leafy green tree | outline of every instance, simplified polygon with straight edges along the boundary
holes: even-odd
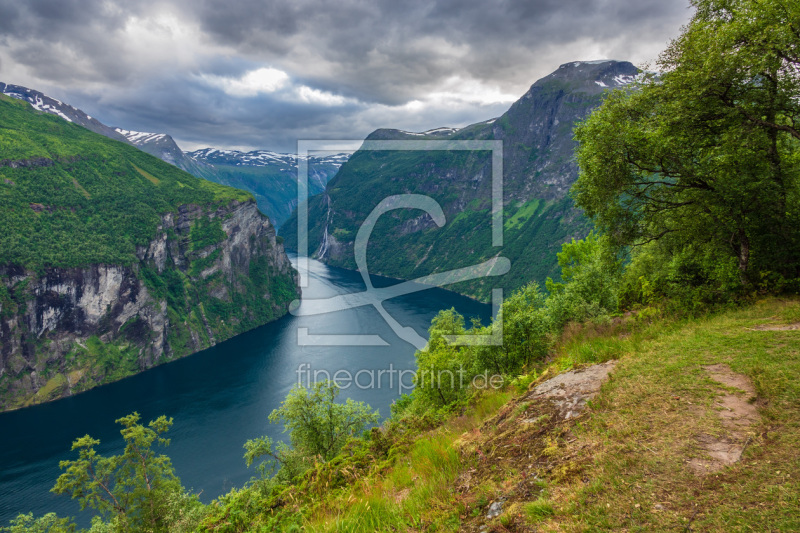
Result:
[[[541,291],[537,283],[532,282],[517,290],[503,302],[496,322],[483,330],[473,332],[490,334],[492,328],[496,327],[497,321],[503,321],[503,342],[501,346],[478,345],[472,348],[475,353],[475,361],[477,374],[484,371],[507,375],[517,373],[526,365],[534,361],[542,361],[547,354],[550,344],[551,321],[545,309],[545,296]]]
[[[735,270],[741,284],[747,286],[761,272],[773,270],[788,278],[796,278],[800,272],[800,194],[798,185],[800,129],[800,4],[784,0],[692,0],[697,12],[683,34],[671,43],[657,63],[662,75],[647,75],[635,90],[615,90],[576,132],[581,173],[573,191],[578,204],[594,219],[598,229],[616,245],[642,245],[654,241],[665,256],[675,257],[692,245],[700,246],[708,256],[702,261],[687,257],[698,273],[700,283],[717,282]]]
[[[133,531],[164,532],[171,531],[171,525],[178,520],[181,509],[200,505],[196,497],[186,496],[179,480],[174,473],[170,459],[165,455],[158,455],[153,449],[154,443],[166,447],[170,441],[163,437],[172,424],[172,420],[162,416],[144,426],[139,423],[140,416],[136,412],[115,421],[123,426],[121,433],[126,444],[123,454],[105,457],[96,454],[95,447],[100,442],[87,435],[73,442],[72,451],[78,450],[79,459],[62,461],[59,466],[65,471],[58,479],[52,491],[58,494],[69,494],[78,500],[82,509],[89,507],[96,510],[111,523],[115,531]]]
[[[558,283],[548,278],[546,286],[550,295],[547,301],[548,314],[553,322],[553,327],[559,329],[569,321],[580,321],[614,313],[619,309],[618,289],[622,274],[622,263],[612,249],[606,237],[598,237],[593,230],[585,239],[564,243],[557,257],[561,272],[562,282]]]
[[[415,389],[412,395],[426,406],[436,408],[446,406],[460,399],[473,376],[474,364],[471,351],[466,347],[452,346],[446,337],[452,335],[462,335],[466,333],[463,316],[452,309],[440,311],[432,321],[429,331],[429,340],[425,350],[416,352],[417,370],[414,380]]]
[[[268,416],[271,423],[283,423],[289,435],[290,445],[275,442],[267,436],[247,441],[244,446],[246,450],[245,457],[248,467],[261,457],[266,459],[258,467],[260,473],[266,477],[281,468],[288,480],[305,470],[309,466],[307,461],[318,459],[326,462],[336,456],[350,438],[360,435],[366,428],[379,420],[379,413],[362,402],[356,402],[349,398],[343,403],[335,402],[341,390],[336,383],[327,380],[314,383],[309,389],[299,385],[291,390],[282,404]]]
[[[27,514],[20,514],[16,519],[12,520],[8,527],[0,527],[0,532],[11,533],[71,533],[75,531],[75,525],[69,518],[60,518],[54,513],[50,513],[38,518],[34,518],[32,513]]]

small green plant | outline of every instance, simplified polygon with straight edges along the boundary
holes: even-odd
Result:
[[[534,524],[538,523],[554,515],[555,511],[553,504],[548,499],[540,498],[524,505],[524,510],[529,523]]]

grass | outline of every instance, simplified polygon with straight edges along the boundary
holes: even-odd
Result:
[[[651,531],[691,528],[696,531],[784,531],[800,529],[800,461],[795,450],[800,446],[800,340],[796,331],[753,331],[751,327],[767,322],[796,320],[800,309],[797,301],[766,300],[748,308],[689,322],[670,325],[661,333],[659,323],[619,342],[620,361],[610,382],[594,406],[593,416],[575,428],[576,441],[569,447],[590,450],[593,460],[578,476],[552,490],[561,505],[544,530],[574,531],[603,530]],[[723,431],[712,403],[720,388],[705,375],[702,365],[727,363],[733,371],[746,375],[755,384],[763,422],[752,430],[742,461],[715,474],[699,477],[686,467],[686,461],[703,453],[696,444],[699,433],[718,435]],[[603,354],[610,341],[600,337],[583,343]],[[566,353],[576,353],[567,346]]]
[[[374,465],[367,474],[313,497],[299,495],[291,507],[296,526],[310,532],[415,531],[516,531],[792,531],[800,529],[800,383],[800,340],[798,331],[754,331],[759,324],[792,324],[800,320],[800,300],[768,299],[746,308],[697,319],[628,318],[567,328],[558,343],[554,357],[532,386],[566,369],[616,359],[615,371],[581,417],[566,421],[550,415],[545,405],[527,398],[520,385],[482,396],[476,404],[435,430],[420,434],[389,466]],[[699,477],[686,463],[703,453],[696,440],[699,434],[721,435],[724,431],[714,401],[724,388],[709,378],[702,365],[724,363],[753,380],[762,422],[753,428],[742,460],[718,472]],[[503,512],[497,518],[485,518],[490,504],[503,500]]]
[[[539,205],[540,201],[539,199],[534,199],[519,206],[515,213],[507,219],[504,224],[504,229],[508,231],[516,229],[524,224],[536,211]]]
[[[463,470],[471,464],[471,460],[462,456],[456,444],[465,432],[473,431],[510,398],[510,394],[505,392],[491,392],[482,397],[469,414],[453,418],[438,429],[424,435],[413,443],[408,453],[383,475],[369,478],[329,499],[315,511],[305,527],[305,531],[328,532],[395,531],[399,530],[456,531],[460,523],[459,512],[463,509],[452,487]]]
[[[157,186],[160,185],[160,180],[151,174],[140,168],[135,165],[132,165],[135,170],[153,184]]]

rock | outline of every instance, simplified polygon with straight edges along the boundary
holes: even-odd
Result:
[[[503,500],[497,501],[491,504],[489,508],[488,512],[486,516],[487,519],[492,519],[498,516],[502,513],[503,505]]]
[[[535,387],[528,395],[526,399],[548,399],[556,408],[560,416],[565,419],[570,419],[578,416],[585,407],[586,403],[598,394],[601,386],[607,379],[609,374],[615,365],[617,361],[608,361],[608,362],[566,372],[544,382]]]
[[[7,394],[0,398],[0,412],[30,400],[34,403],[51,399],[56,394],[68,396],[79,380],[64,380],[64,389],[52,387],[52,394],[36,394],[45,384],[38,376],[46,368],[67,375],[79,369],[66,357],[80,347],[85,350],[88,338],[96,336],[105,343],[132,345],[139,348],[138,367],[143,370],[163,362],[201,350],[243,331],[231,328],[230,324],[249,323],[253,328],[287,312],[288,302],[271,302],[278,307],[269,318],[252,317],[249,309],[243,309],[241,316],[232,316],[225,327],[210,323],[202,306],[195,308],[200,323],[171,324],[167,300],[161,292],[154,294],[141,272],[146,268],[161,275],[167,270],[178,271],[190,283],[196,283],[205,297],[230,302],[234,294],[245,295],[239,279],[249,275],[252,261],[266,262],[271,276],[281,276],[296,282],[296,275],[268,219],[259,213],[254,201],[234,202],[212,211],[199,205],[180,206],[178,214],[165,213],[149,244],[135,250],[138,261],[132,265],[95,264],[77,268],[48,268],[41,272],[29,271],[14,265],[0,265],[0,285],[12,297],[0,316],[0,374],[12,375]],[[201,218],[220,220],[225,239],[202,250],[194,250],[190,238],[192,225]],[[184,344],[172,347],[170,333],[179,327],[188,330]],[[190,267],[197,258],[206,259],[216,253],[203,272],[193,272]],[[210,270],[222,274],[212,283],[200,283]],[[267,293],[268,286],[256,287],[258,296]]]

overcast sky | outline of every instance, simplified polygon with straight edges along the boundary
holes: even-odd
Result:
[[[441,126],[461,126],[499,116],[538,79],[570,60],[625,59],[640,65],[654,60],[692,15],[687,0],[328,0],[0,0],[0,81],[34,88],[76,106],[109,125],[171,134],[182,147],[261,148],[293,152],[297,139],[360,139],[379,126],[419,131]]]

